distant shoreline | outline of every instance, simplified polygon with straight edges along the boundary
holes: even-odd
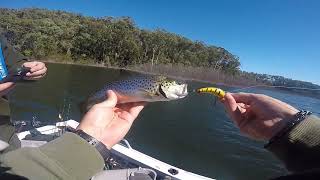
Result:
[[[263,84],[243,85],[231,84],[227,84],[224,82],[217,82],[206,80],[196,78],[188,77],[183,77],[178,75],[167,73],[154,72],[146,71],[139,69],[135,69],[135,67],[131,68],[123,68],[111,66],[110,67],[98,64],[84,64],[72,62],[68,61],[69,62],[62,62],[51,60],[41,60],[42,62],[56,64],[63,64],[80,66],[95,67],[118,70],[124,70],[133,72],[138,73],[154,75],[158,75],[161,74],[171,78],[185,80],[204,83],[212,84],[214,86],[218,86],[218,87],[222,86],[235,88],[239,88],[232,92],[242,92],[239,90],[242,90],[256,88],[268,89],[273,88],[274,90],[283,91],[290,92],[288,93],[298,94],[315,98],[320,99],[320,90],[318,94],[317,92],[319,91],[310,91],[314,93],[309,92],[305,89],[297,87],[297,89],[291,89],[287,87],[275,86],[270,86]]]
[[[68,62],[63,61],[45,60],[38,60],[36,61],[41,61],[46,63],[59,64],[63,64],[81,66],[94,67],[98,67],[102,68],[118,70],[124,70],[133,72],[138,73],[154,75],[164,75],[168,77],[184,80],[199,82],[213,84],[219,86],[234,87],[241,88],[245,88],[249,86],[243,85],[231,84],[227,84],[223,82],[215,82],[207,80],[199,79],[200,78],[185,77],[169,74],[163,74],[158,72],[154,72],[139,70],[134,68],[124,68],[113,66],[106,66],[99,64],[84,64],[72,62],[68,61]]]

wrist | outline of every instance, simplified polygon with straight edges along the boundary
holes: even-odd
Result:
[[[269,135],[266,140],[270,140],[271,138],[275,136],[281,131],[287,127],[290,122],[296,119],[296,116],[300,111],[294,108],[293,108],[283,112],[279,112],[281,113],[275,116],[278,116],[278,118],[272,120],[274,123],[269,134]]]
[[[110,149],[101,142],[95,138],[88,134],[82,130],[81,129],[77,129],[77,130],[73,132],[85,140],[91,145],[96,148],[96,149],[100,154],[103,158],[105,160],[107,160],[109,158],[110,154]]]
[[[90,128],[86,127],[88,126],[82,126],[80,127],[81,123],[77,128],[77,130],[80,130],[84,132],[92,137],[96,139],[100,142],[104,144],[110,151],[113,145],[110,144],[112,143],[107,143],[105,139],[106,138],[102,138],[103,133],[102,135],[103,130],[100,130],[102,129],[98,127]]]
[[[270,132],[266,138],[267,142],[268,141],[274,137],[280,132],[287,127],[288,123],[293,119],[294,119],[295,115],[290,116],[286,117],[288,118],[280,119],[274,124],[273,125],[269,132]]]
[[[297,125],[304,120],[308,116],[313,113],[306,111],[302,111],[304,110],[297,112],[296,114],[289,118],[284,120],[280,121],[281,124],[278,125],[277,129],[273,131],[274,133],[270,136],[268,144],[265,146],[267,146],[275,141],[279,139],[291,130]]]

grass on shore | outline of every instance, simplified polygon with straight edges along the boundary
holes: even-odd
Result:
[[[159,74],[180,79],[191,80],[205,82],[230,86],[240,86],[242,87],[247,86],[251,86],[259,84],[255,79],[246,77],[239,75],[226,74],[225,72],[206,67],[195,67],[179,65],[167,64],[158,64],[153,66],[150,64],[133,65],[123,68],[115,66],[107,66],[104,64],[99,64],[92,61],[78,61],[76,62],[68,60],[54,59],[48,60],[41,60],[41,61],[50,63],[69,64],[99,67],[117,69],[123,69],[140,73],[149,74]]]

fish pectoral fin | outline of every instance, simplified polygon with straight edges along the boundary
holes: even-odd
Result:
[[[154,97],[155,94],[150,91],[149,91],[145,89],[140,88],[139,91],[138,90],[140,96],[146,98]]]

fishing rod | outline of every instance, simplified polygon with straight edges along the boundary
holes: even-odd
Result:
[[[257,87],[261,87],[274,88],[279,88],[290,89],[303,90],[316,91],[320,91],[320,87],[319,89],[314,88],[310,88],[296,87],[280,86],[264,85],[253,85],[255,86],[251,86],[238,89],[232,91],[236,92],[241,91],[247,89],[249,89]]]

